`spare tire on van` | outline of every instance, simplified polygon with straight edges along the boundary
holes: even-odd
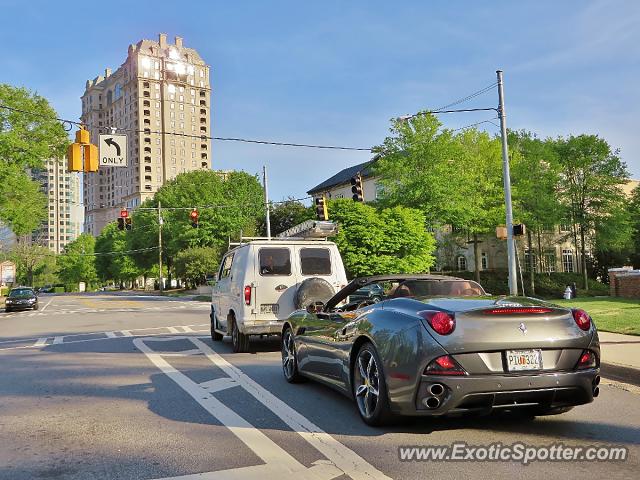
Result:
[[[304,309],[316,302],[321,302],[326,304],[329,299],[334,296],[335,292],[331,284],[322,278],[308,278],[301,283],[296,291],[295,300],[295,307],[298,309]]]

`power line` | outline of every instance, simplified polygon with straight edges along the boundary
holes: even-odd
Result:
[[[61,118],[52,118],[46,115],[31,112],[4,105],[0,105],[1,108],[20,113],[58,120],[64,124],[75,125],[79,127],[90,128],[109,133],[124,132],[163,135],[172,135],[185,138],[190,138],[204,140],[224,141],[266,145],[292,147],[323,149],[350,151],[364,151],[371,152],[372,148],[351,147],[331,145],[325,145],[285,142],[266,140],[260,140],[235,137],[217,137],[206,135],[198,135],[185,133],[160,131],[148,129],[139,130],[135,129],[105,126],[98,126]]]
[[[498,85],[497,82],[495,82],[465,97],[459,99],[439,108],[438,108],[433,111],[438,111],[447,109],[465,102],[483,94],[491,90]]]
[[[453,132],[463,130],[477,126],[486,123],[490,123],[495,126],[498,127],[500,126],[496,124],[491,121],[494,120],[498,119],[498,117],[494,117],[489,119],[484,120],[471,124],[451,130]]]

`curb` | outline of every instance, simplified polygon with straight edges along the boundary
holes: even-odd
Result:
[[[640,386],[640,369],[632,368],[634,367],[623,366],[615,364],[601,363],[600,368],[600,375],[605,378],[625,383],[631,384],[636,386]]]

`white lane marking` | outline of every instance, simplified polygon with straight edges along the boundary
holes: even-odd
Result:
[[[187,333],[190,333],[195,331],[189,326],[182,326],[183,331]]]
[[[41,310],[41,312],[44,312],[48,306],[52,303],[53,299],[52,297],[47,303]]]
[[[201,388],[205,388],[209,393],[219,392],[227,389],[239,386],[234,380],[228,377],[222,377],[207,381],[203,382],[199,384]],[[201,352],[198,350],[199,353],[203,353]]]
[[[199,404],[226,427],[269,466],[268,470],[276,469],[281,471],[302,473],[307,469],[287,452],[276,444],[262,432],[220,401],[206,392],[195,382],[169,364],[164,358],[162,354],[156,353],[144,343],[150,341],[183,339],[187,337],[170,337],[161,339],[155,338],[135,338],[134,344],[152,363],[192,397]],[[270,475],[266,478],[277,478]]]
[[[142,351],[153,363],[193,397],[199,403],[226,426],[250,448],[264,448],[262,441],[274,442],[263,436],[258,436],[258,443],[249,443],[253,438],[245,438],[243,429],[238,430],[238,424],[228,425],[219,415],[220,411],[207,408],[206,397],[202,397],[202,388],[172,366],[162,358],[162,354],[157,353],[146,345],[145,341],[161,341],[186,339],[190,341],[203,352],[205,356],[228,376],[264,405],[324,456],[343,473],[355,480],[391,480],[386,475],[378,470],[361,457],[327,433],[256,382],[238,368],[227,361],[198,338],[184,336],[180,337],[138,339],[134,339],[134,345]],[[226,407],[216,400],[217,405],[224,415]],[[205,478],[238,478],[236,477],[210,477]],[[243,419],[238,417],[244,424],[249,424]],[[260,453],[254,450],[257,455],[262,457]],[[288,453],[281,451],[288,457]]]
[[[54,336],[53,344],[59,344],[63,343],[64,337],[62,336],[56,336],[55,338]]]
[[[39,347],[46,346],[46,345],[48,338],[46,337],[42,337],[44,338],[40,338],[34,343],[33,347]]]
[[[178,329],[178,328],[171,326],[167,327],[166,327],[169,331],[171,333],[181,333]]]
[[[118,336],[112,331],[111,331],[104,332],[107,338],[115,338]]]
[[[130,337],[133,336],[131,332],[128,330],[123,330],[120,332],[122,336],[126,337]]]

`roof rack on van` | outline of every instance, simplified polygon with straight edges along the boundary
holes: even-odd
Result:
[[[336,235],[338,230],[337,226],[334,222],[328,221],[322,221],[308,220],[285,231],[279,234],[275,237],[246,237],[241,234],[239,242],[232,242],[229,238],[228,247],[229,248],[243,245],[251,241],[270,241],[274,242],[293,241],[327,241],[327,237]]]

